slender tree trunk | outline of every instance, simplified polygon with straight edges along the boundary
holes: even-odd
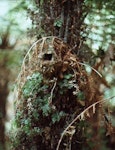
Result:
[[[12,49],[13,49],[16,43],[12,45],[10,45],[10,41],[9,37],[10,33],[10,25],[9,25],[4,33],[1,33],[1,36],[2,40],[1,38],[0,49],[0,56],[1,54],[0,61],[0,150],[4,150],[6,149],[5,146],[5,127],[6,111],[6,105],[7,97],[9,93],[8,87],[9,79],[11,78],[10,75],[10,69],[8,69],[8,65],[9,61],[8,53],[7,52]]]
[[[0,64],[0,150],[5,150],[5,124],[6,110],[6,101],[8,94],[8,70],[4,67],[7,67],[2,64],[2,67]],[[6,63],[5,60],[4,63]]]

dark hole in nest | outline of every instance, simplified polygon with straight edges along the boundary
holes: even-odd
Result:
[[[44,54],[43,59],[44,60],[51,60],[52,58],[52,54]]]

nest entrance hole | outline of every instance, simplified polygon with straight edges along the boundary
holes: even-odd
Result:
[[[48,61],[52,60],[52,54],[44,54],[43,59],[44,60],[50,60]]]

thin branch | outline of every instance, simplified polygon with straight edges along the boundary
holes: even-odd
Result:
[[[101,78],[102,76],[97,70],[90,66],[84,63],[78,62],[77,63],[79,64],[90,67],[93,71],[97,73]]]
[[[50,103],[52,103],[53,93],[57,83],[57,78],[55,78],[54,81],[55,81],[53,87],[51,91],[51,94],[49,98],[50,99]]]

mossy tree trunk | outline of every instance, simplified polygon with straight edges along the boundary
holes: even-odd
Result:
[[[98,133],[98,123],[99,119],[98,114],[98,108],[94,105],[93,109],[89,111],[85,114],[81,114],[81,121],[75,122],[66,131],[64,130],[72,121],[72,120],[89,106],[94,103],[102,99],[102,94],[99,90],[99,86],[95,81],[98,75],[93,75],[95,74],[88,75],[84,68],[83,69],[83,64],[79,58],[73,52],[79,53],[79,50],[84,40],[85,28],[84,23],[83,23],[87,13],[85,5],[83,0],[53,0],[35,0],[36,8],[34,11],[30,10],[29,11],[33,24],[33,29],[31,33],[38,38],[42,38],[36,42],[28,52],[23,61],[21,71],[19,75],[18,82],[18,95],[17,99],[16,108],[15,124],[18,129],[13,140],[13,144],[14,150],[21,150],[19,149],[27,150],[31,149],[32,150],[43,150],[67,150],[69,149],[76,150],[77,147],[80,150],[87,148],[87,150],[100,149],[100,137],[95,134],[93,130],[94,128]],[[99,144],[93,143],[95,139]],[[85,122],[84,117],[86,117],[86,121]],[[91,119],[87,119],[88,116]],[[95,117],[92,116],[95,114]]]

